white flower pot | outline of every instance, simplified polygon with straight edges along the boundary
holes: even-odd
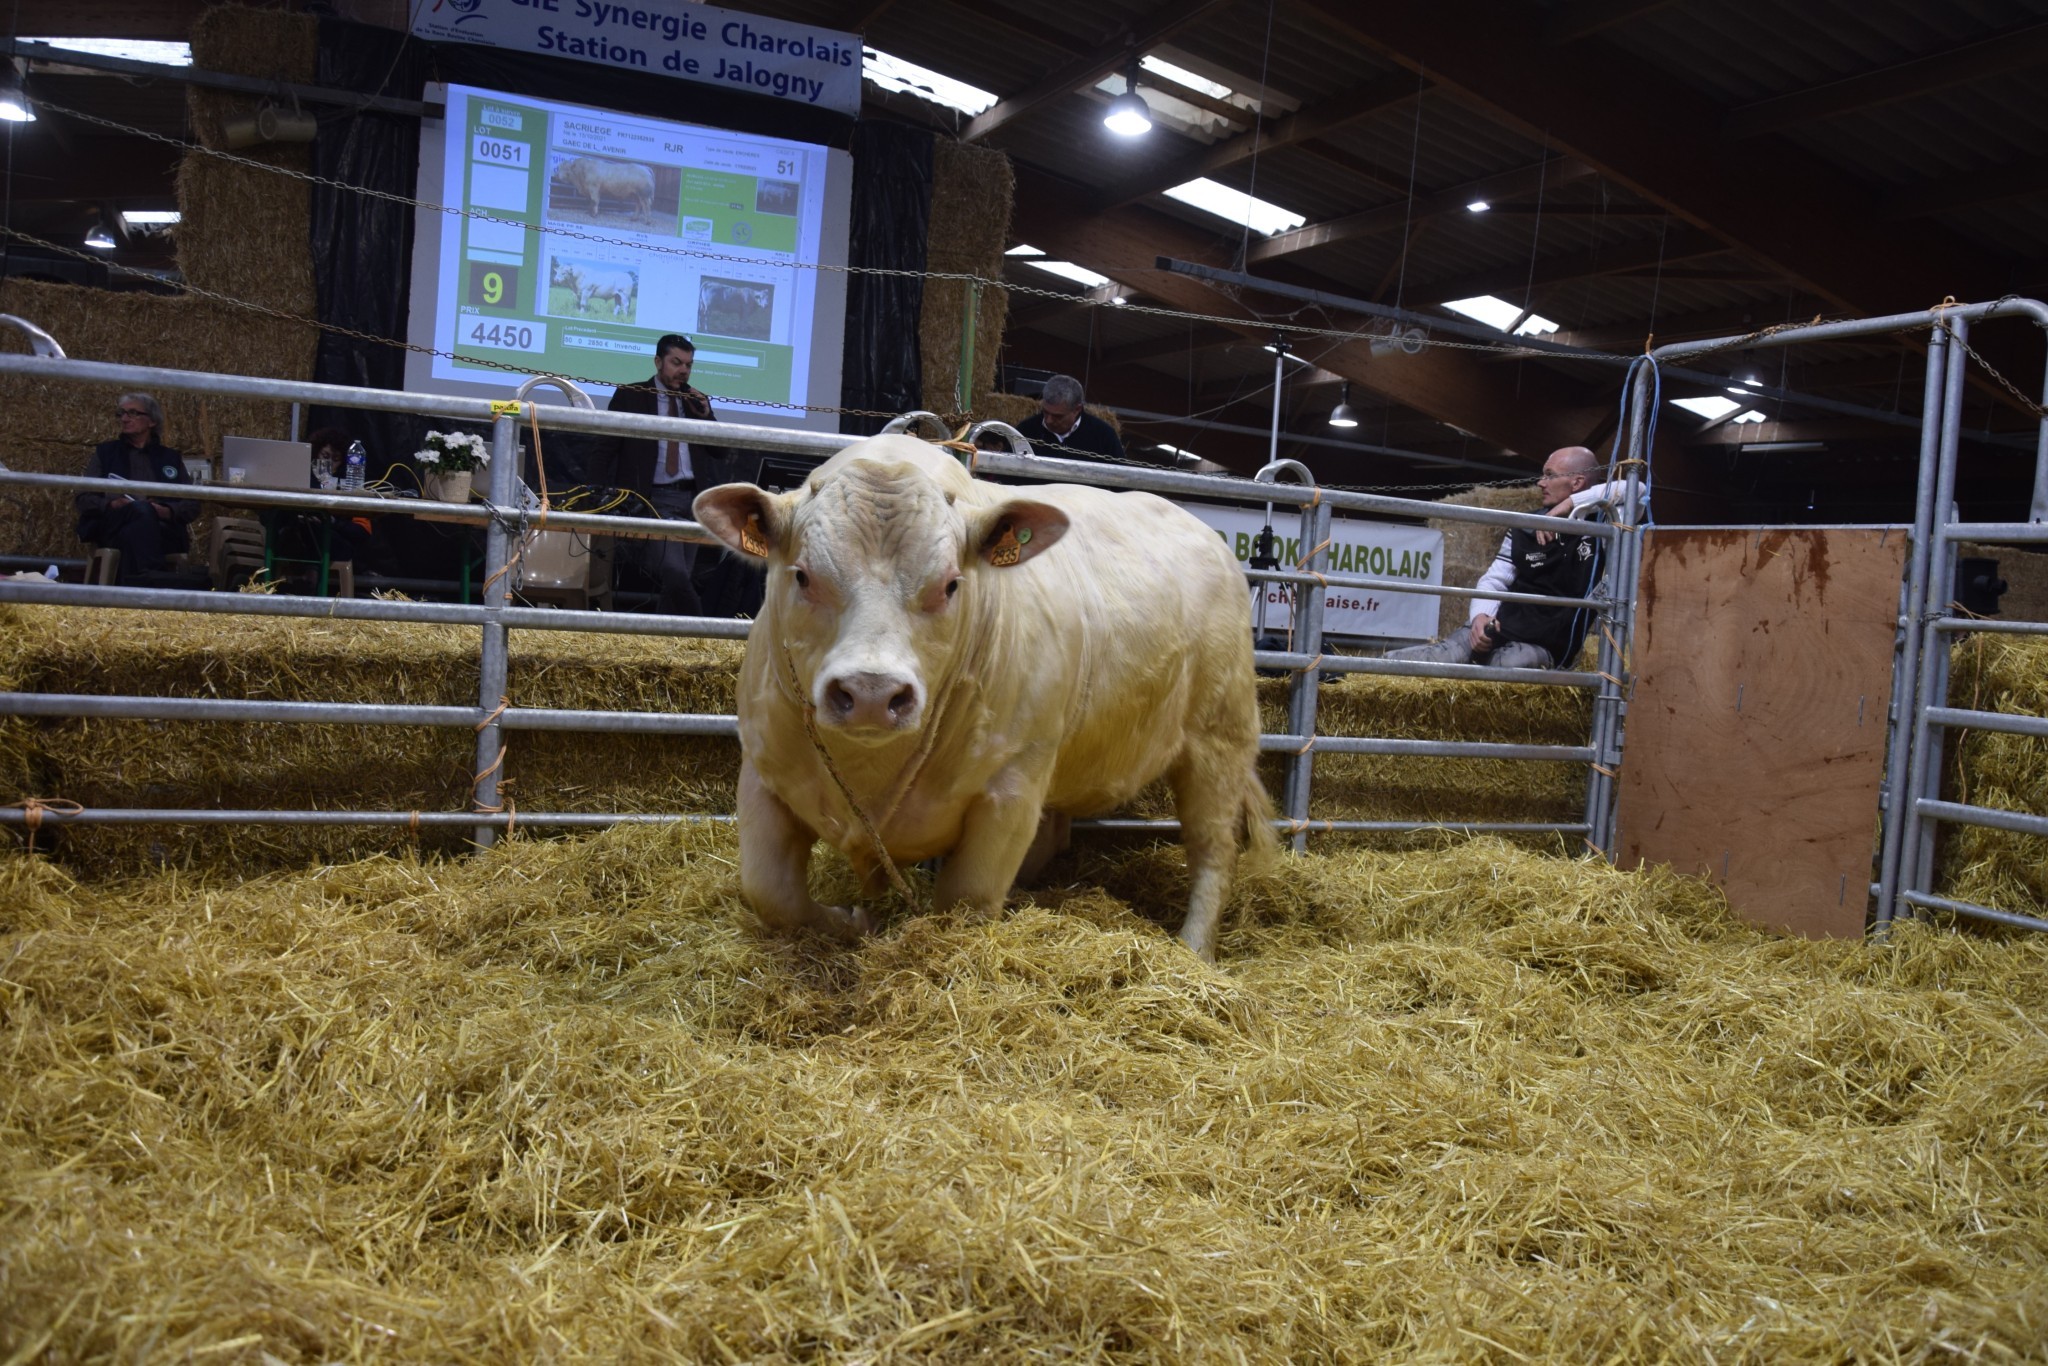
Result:
[[[473,471],[434,472],[425,475],[424,490],[428,498],[435,501],[460,503],[469,501],[471,496]]]

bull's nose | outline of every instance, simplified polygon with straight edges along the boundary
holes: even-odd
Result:
[[[865,671],[836,676],[828,680],[824,690],[824,713],[830,722],[848,728],[901,729],[915,720],[919,702],[915,684],[900,675],[880,672]]]

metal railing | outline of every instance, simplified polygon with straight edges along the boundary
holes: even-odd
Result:
[[[1875,318],[1790,327],[1755,336],[1668,344],[1650,353],[1658,364],[1728,347],[1765,348],[1926,330],[1927,349],[1915,507],[1899,620],[1893,703],[1887,720],[1887,760],[1881,800],[1882,819],[1872,927],[1880,933],[1903,912],[1932,909],[2034,930],[2048,930],[2046,919],[1932,895],[1937,824],[1946,820],[2048,837],[2048,818],[1940,800],[1943,728],[1966,727],[2033,735],[2048,734],[2048,720],[1948,707],[1949,638],[1963,630],[2048,635],[2045,622],[1988,622],[1951,612],[1958,542],[2048,544],[2048,422],[2036,407],[2035,471],[2028,523],[1963,522],[1955,500],[1966,373],[1975,357],[1968,342],[1972,324],[2000,318],[2022,318],[2048,330],[2048,304],[2017,298]],[[1628,448],[1638,458],[1646,458],[1646,408],[1652,375],[1637,371]],[[2048,406],[2048,370],[2039,391]]]
[[[695,522],[546,511],[519,506],[517,428],[524,422],[552,431],[691,440],[759,451],[828,456],[858,438],[783,428],[604,412],[582,405],[536,405],[72,360],[44,337],[34,355],[0,354],[0,373],[38,380],[241,397],[464,419],[492,425],[486,502],[472,504],[222,485],[155,484],[0,470],[0,486],[101,491],[344,514],[421,515],[485,527],[482,601],[477,605],[140,588],[111,588],[0,580],[0,602],[247,615],[451,624],[481,628],[475,707],[20,693],[0,694],[0,715],[473,727],[477,732],[472,810],[440,812],[94,808],[80,812],[0,810],[0,822],[135,824],[151,823],[467,827],[482,847],[513,819],[499,802],[498,774],[507,730],[558,730],[737,736],[734,716],[519,707],[508,698],[509,632],[535,630],[742,638],[750,623],[720,618],[629,615],[514,606],[508,569],[521,537],[540,528],[717,543]],[[989,473],[1297,508],[1305,556],[1289,570],[1249,572],[1250,581],[1289,585],[1295,602],[1289,650],[1255,652],[1258,666],[1291,671],[1286,732],[1262,736],[1262,749],[1288,755],[1280,826],[1300,849],[1311,832],[1429,830],[1590,835],[1598,800],[1611,802],[1611,787],[1589,786],[1587,821],[1461,822],[1316,819],[1312,811],[1315,755],[1360,754],[1580,763],[1618,758],[1620,688],[1598,674],[1326,656],[1323,652],[1324,588],[1354,588],[1468,598],[1481,595],[1470,587],[1329,572],[1331,519],[1336,511],[1468,521],[1501,528],[1556,526],[1546,515],[1471,508],[1291,484],[982,450],[976,468]],[[1530,745],[1334,736],[1317,732],[1318,685],[1324,673],[1370,673],[1599,689],[1594,737],[1585,745]],[[1565,598],[1509,593],[1503,599],[1602,612],[1604,641],[1624,639],[1635,582],[1617,571],[1636,557],[1615,552],[1614,598]],[[731,820],[731,815],[519,811],[519,824],[576,828],[680,820]],[[1595,522],[1574,529],[1625,548],[1631,529]],[[1172,821],[1111,820],[1079,823],[1107,829],[1175,829]],[[1603,748],[1599,718],[1603,705],[1618,712]]]

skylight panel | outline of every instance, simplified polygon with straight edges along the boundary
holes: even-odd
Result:
[[[1005,251],[1005,255],[1011,257],[1040,257],[1046,255],[1042,250],[1031,245],[1021,243]]]
[[[185,42],[137,40],[83,37],[46,37],[31,40],[63,49],[131,60],[178,66],[191,66],[193,62],[190,44]]]
[[[1730,399],[1719,396],[1676,399],[1672,400],[1674,405],[1711,421],[1721,419],[1743,406]]]
[[[1520,307],[1494,296],[1484,295],[1443,303],[1442,307],[1503,331],[1513,328],[1513,335],[1539,336],[1558,331],[1559,324],[1532,312],[1527,313]]]
[[[865,79],[888,91],[910,94],[959,111],[970,116],[978,115],[998,102],[997,95],[873,48],[864,48],[862,72]]]
[[[1303,226],[1306,221],[1305,217],[1265,201],[1259,200],[1206,178],[1199,178],[1165,190],[1167,196],[1241,226],[1246,225],[1265,236],[1271,236]]]
[[[1151,55],[1141,58],[1140,66],[1168,80],[1218,99],[1228,99],[1236,93],[1229,87]]]
[[[1024,263],[1036,268],[1093,288],[1110,284],[1110,278],[1070,262],[1046,259],[1027,259]]]

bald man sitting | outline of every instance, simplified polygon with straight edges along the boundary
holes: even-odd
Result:
[[[1430,643],[1389,652],[1386,658],[1444,663],[1473,663],[1508,668],[1547,668],[1565,662],[1583,638],[1581,613],[1593,610],[1479,599],[1473,599],[1467,627]],[[1597,540],[1587,535],[1516,528],[1503,538],[1497,556],[1475,587],[1486,592],[1515,592],[1560,597],[1587,597],[1599,562]],[[1546,461],[1537,488],[1550,515],[1569,518],[1580,509],[1620,496],[1619,486],[1593,482],[1601,462],[1593,450],[1577,445],[1553,451]]]

